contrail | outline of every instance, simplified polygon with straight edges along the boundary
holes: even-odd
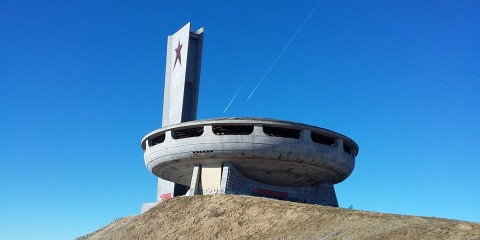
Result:
[[[308,20],[318,7],[320,4],[322,0],[319,0],[315,6],[293,35],[287,43],[286,45],[272,64],[269,68],[265,73],[261,79],[247,98],[247,100],[249,100],[255,92],[257,89],[265,79],[273,68],[289,46],[296,37]]]
[[[247,100],[249,100],[256,90],[261,84],[282,56],[287,49],[291,43],[296,37],[311,16],[316,10],[322,1],[323,0],[319,0],[315,6],[293,35],[287,43],[279,55],[263,76],[259,82],[248,97]],[[227,106],[224,111],[224,113],[228,110],[231,105],[235,100],[237,96],[247,81],[245,80],[240,87],[236,92]]]
[[[225,109],[224,112],[225,113],[231,105],[236,98],[239,93],[245,84],[246,82],[246,80],[245,80],[237,91],[234,95],[229,103]]]

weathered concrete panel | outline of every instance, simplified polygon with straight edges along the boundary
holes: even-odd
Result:
[[[220,163],[215,163],[213,164],[202,164],[201,179],[203,194],[206,195],[216,194],[220,192],[221,187],[220,186],[221,182],[222,170],[222,164]]]

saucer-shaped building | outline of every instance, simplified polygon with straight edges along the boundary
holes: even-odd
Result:
[[[194,33],[190,31],[190,23],[168,38],[167,59],[162,127],[146,135],[141,141],[146,168],[159,178],[158,183],[157,202],[176,196],[187,195],[226,193],[268,197],[292,201],[334,206],[338,204],[333,185],[346,179],[354,169],[358,146],[354,141],[346,136],[330,130],[306,124],[272,119],[243,117],[196,120],[196,114],[200,74],[201,54],[203,38],[203,28]],[[156,203],[147,203],[141,208],[144,212]]]

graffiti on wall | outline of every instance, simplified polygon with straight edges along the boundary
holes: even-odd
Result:
[[[171,193],[165,193],[167,194],[162,194],[161,197],[162,200],[166,200],[171,198],[171,196],[172,198]]]
[[[203,195],[214,195],[219,194],[221,193],[220,189],[215,189],[207,188],[203,190]]]

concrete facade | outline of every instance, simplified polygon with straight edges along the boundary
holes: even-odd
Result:
[[[221,180],[222,174],[222,164],[220,163],[213,163],[207,164],[209,163],[205,164],[201,164],[201,191],[204,193],[208,193],[208,192],[212,193],[220,191]]]
[[[270,185],[255,181],[245,176],[241,173],[229,162],[225,162],[219,166],[205,165],[207,166],[195,165],[192,177],[192,182],[191,187],[187,195],[198,195],[230,194],[266,197],[284,200],[316,204],[338,207],[338,203],[336,197],[333,185],[329,184],[321,185],[316,185],[297,187],[290,187]],[[202,175],[202,178],[208,177],[207,181],[211,181],[215,178],[215,185],[201,185],[200,175],[205,169],[211,170],[214,168],[219,172],[215,172],[215,177],[209,176],[208,174]],[[216,174],[221,172],[221,177]],[[218,178],[221,181],[217,182]]]
[[[353,170],[358,147],[354,141],[344,135],[325,129],[303,124],[270,119],[250,118],[231,118],[229,119],[213,119],[187,122],[159,129],[147,135],[142,142],[142,146],[145,150],[144,158],[147,168],[156,175],[164,179],[185,185],[191,184],[192,171],[194,164],[218,164],[226,162],[230,162],[246,176],[254,180],[268,184],[290,186],[300,186],[316,184],[336,184],[347,178]],[[214,133],[214,129],[234,127],[236,126],[251,127],[251,133]],[[277,136],[265,133],[267,127],[271,129],[281,130],[286,129],[298,132],[298,136]],[[185,136],[175,139],[175,134],[187,131],[198,130],[200,135]],[[161,137],[165,141],[152,145],[151,139]],[[322,142],[312,140],[314,136],[321,136],[329,141]]]
[[[223,168],[223,172],[225,172],[224,186],[223,184],[220,192],[228,194],[246,195],[266,197],[297,202],[309,203],[322,205],[338,207],[338,203],[334,189],[333,184],[315,185],[296,187],[290,187],[271,185],[262,183],[249,179],[239,172],[232,164],[226,163]]]

